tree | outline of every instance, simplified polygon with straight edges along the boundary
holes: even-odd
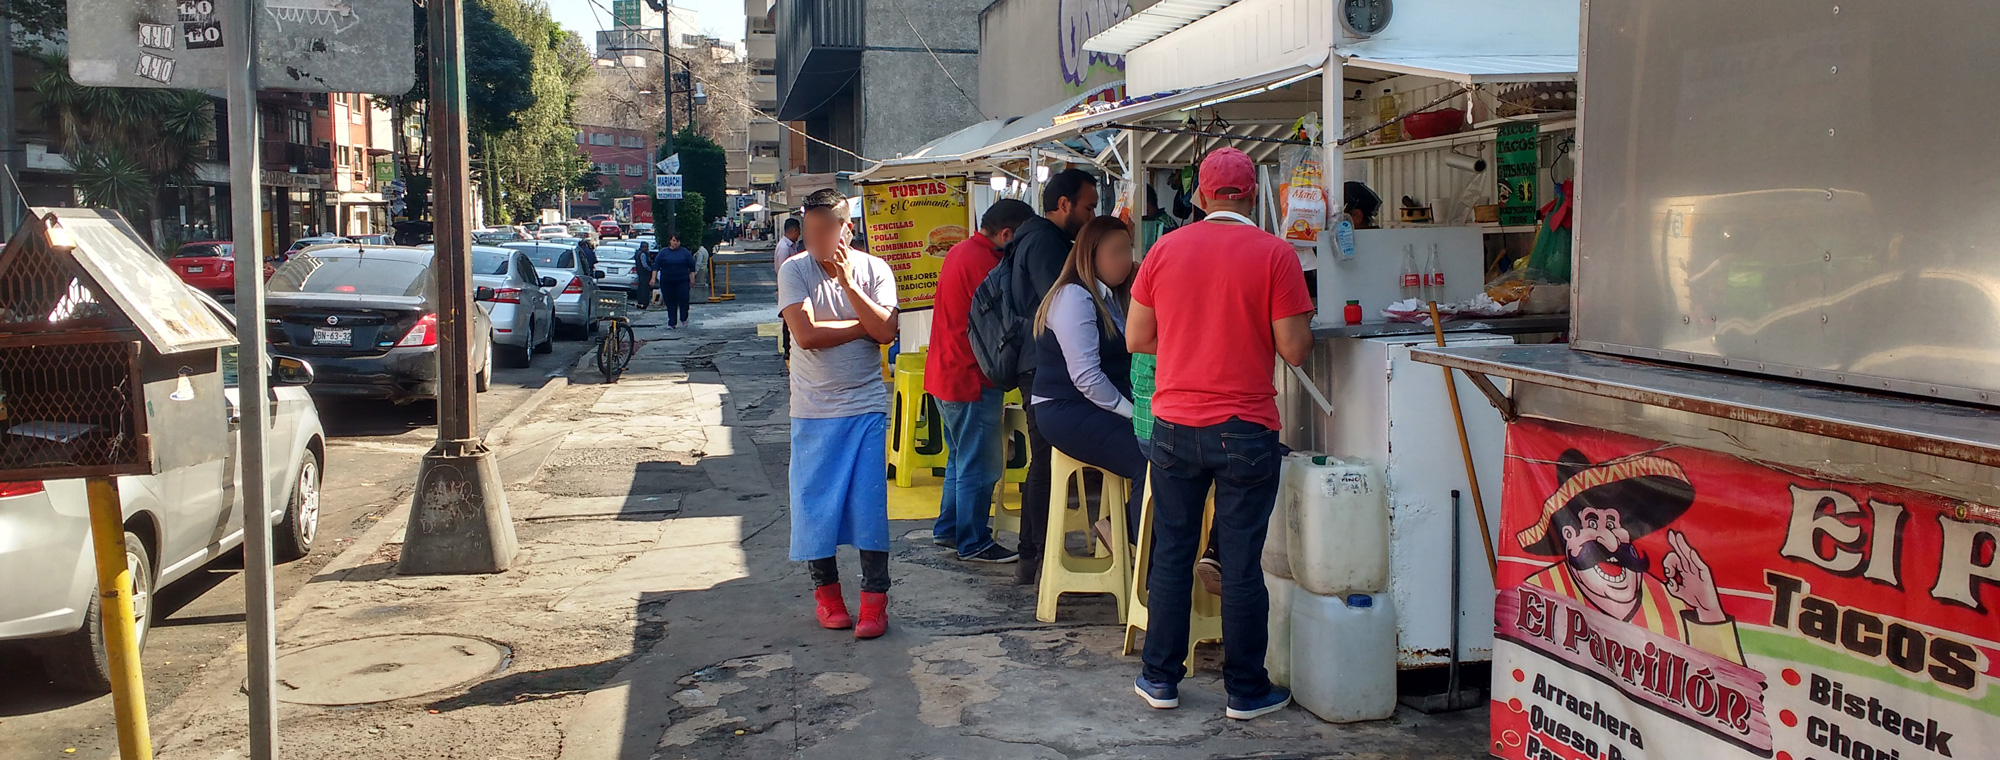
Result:
[[[215,113],[213,99],[199,92],[186,90],[86,87],[70,77],[67,57],[57,54],[40,57],[45,69],[31,84],[37,96],[31,107],[36,116],[53,127],[62,153],[69,158],[77,173],[77,186],[85,205],[118,210],[142,230],[164,215],[159,200],[163,189],[194,185],[198,166],[214,136]]]
[[[592,60],[580,38],[556,25],[542,0],[475,0],[489,10],[495,23],[506,30],[529,51],[527,94],[533,103],[515,114],[512,127],[475,135],[490,216],[499,219],[524,219],[533,216],[538,200],[546,199],[565,188],[579,186],[590,169],[589,160],[576,148],[573,118],[575,88],[591,72]]]
[[[684,127],[674,138],[674,150],[681,155],[683,181],[686,193],[702,195],[708,202],[707,207],[712,217],[719,214],[724,208],[727,185],[727,158],[723,148],[714,140],[690,127]]]
[[[705,244],[705,233],[708,227],[704,198],[698,194],[688,192],[678,205],[676,222],[674,228],[680,236],[684,247],[693,250]],[[656,224],[656,235],[661,233],[657,232],[662,226]],[[667,241],[661,240],[659,244],[664,246]]]

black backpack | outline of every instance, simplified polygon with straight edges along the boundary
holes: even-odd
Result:
[[[968,336],[974,358],[987,379],[1003,391],[1013,391],[1017,385],[1023,357],[1029,356],[1030,315],[1020,313],[1014,294],[1027,286],[1021,283],[1014,252],[1011,246],[1002,260],[977,287],[973,296],[968,323]]]

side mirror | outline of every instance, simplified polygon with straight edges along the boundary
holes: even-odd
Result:
[[[311,365],[304,360],[275,354],[271,356],[272,365],[269,382],[273,387],[284,386],[308,386],[314,381],[315,374]]]
[[[493,288],[481,286],[474,290],[473,300],[477,302],[491,302],[495,297],[495,292]]]
[[[593,273],[593,277],[597,279],[602,279],[606,277],[606,273],[602,270],[595,270]]]
[[[554,277],[543,277],[539,279],[538,286],[546,288],[552,288],[557,286],[557,281]]]

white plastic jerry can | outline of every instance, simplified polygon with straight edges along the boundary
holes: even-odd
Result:
[[[1294,484],[1298,496],[1287,513],[1287,554],[1292,577],[1302,590],[1324,596],[1379,593],[1386,589],[1389,567],[1390,517],[1381,475],[1375,467],[1363,461],[1319,456],[1298,466]]]
[[[1298,589],[1291,595],[1290,687],[1298,704],[1326,721],[1340,723],[1387,719],[1396,711],[1397,627],[1394,605],[1389,597],[1360,594],[1341,596],[1319,596]]]
[[[1268,574],[1287,579],[1293,578],[1289,557],[1289,524],[1303,494],[1298,484],[1302,481],[1304,469],[1311,465],[1311,453],[1295,452],[1282,459],[1279,493],[1268,523],[1267,537],[1263,547],[1261,562],[1263,570]]]
[[[1266,572],[1263,576],[1269,598],[1267,625],[1268,636],[1265,662],[1269,679],[1275,684],[1288,687],[1291,683],[1291,652],[1292,600],[1295,594],[1300,594],[1292,580]]]

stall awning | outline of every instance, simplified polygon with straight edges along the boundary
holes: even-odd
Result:
[[[908,154],[884,161],[855,175],[852,180],[859,182],[910,179],[943,174],[962,174],[992,169],[987,160],[1006,158],[1005,151],[987,149],[995,143],[1010,140],[1050,127],[1058,116],[1067,112],[1091,95],[1087,93],[1064,100],[1042,110],[1017,118],[995,119],[975,124],[933,141]]]
[[[1576,55],[1536,55],[1404,56],[1369,53],[1346,57],[1346,65],[1390,73],[1414,75],[1459,82],[1465,84],[1560,81],[1574,79],[1577,71],[1578,59]]]
[[[1237,0],[1161,0],[1084,41],[1083,50],[1122,55],[1232,4]]]
[[[968,154],[967,159],[1020,151],[1040,143],[1063,140],[1101,128],[1108,124],[1137,122],[1168,113],[1277,89],[1321,73],[1324,61],[1324,54],[1295,64],[1229,82],[1156,95],[1147,100],[1117,107],[1010,137],[1003,134],[980,151]]]

